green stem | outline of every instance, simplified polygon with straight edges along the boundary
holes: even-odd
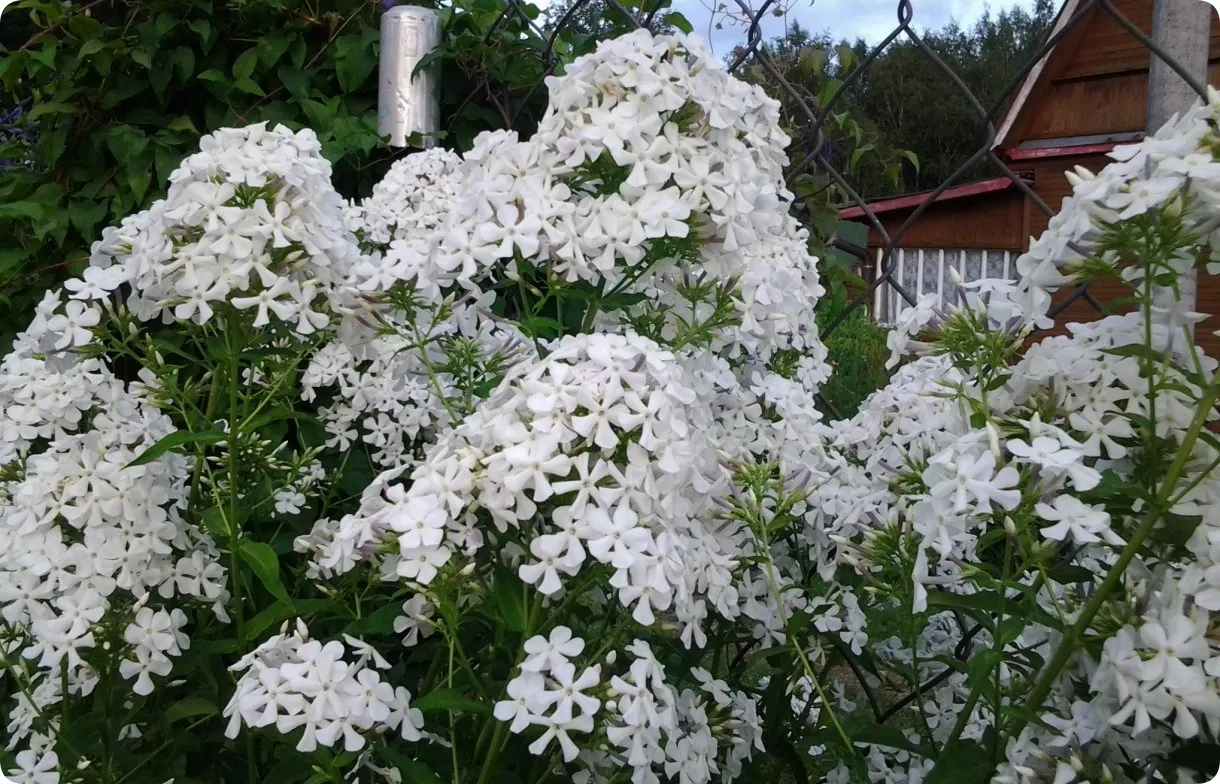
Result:
[[[1009,569],[1011,557],[1012,541],[1012,535],[1006,535],[1004,557],[999,595],[999,607],[996,620],[995,629],[994,649],[996,654],[994,666],[993,694],[995,702],[993,708],[996,726],[992,741],[992,753],[993,763],[998,763],[1000,726],[999,728],[1002,704],[1001,683],[1001,675],[1004,644],[1001,632],[1006,607],[1007,593],[1007,584],[1010,574]]]
[[[235,344],[235,329],[229,324],[226,333],[226,345],[229,361],[229,430],[227,442],[228,461],[228,509],[226,522],[230,559],[230,576],[233,587],[233,601],[236,630],[240,653],[245,654],[246,648],[242,583],[240,569],[238,514],[238,462],[237,449],[238,425],[237,421],[239,370],[238,348]]]
[[[156,749],[133,767],[115,782],[115,784],[121,784],[136,773],[147,764],[155,759],[167,748],[179,739],[178,735],[164,742]],[[205,716],[188,725],[183,731],[184,734],[188,734],[199,726],[213,718],[215,716]]]
[[[495,722],[495,726],[490,747],[485,758],[478,780],[478,784],[486,784],[490,779],[504,745],[506,724],[491,716],[486,721]],[[532,637],[537,627],[542,608],[543,596],[540,592],[536,592],[535,598],[528,615],[523,638],[527,640]]]
[[[981,694],[980,690],[976,687],[972,689],[964,706],[946,743],[944,748],[950,748],[960,737],[968,723],[975,707]]]
[[[1092,596],[1075,623],[1065,636],[1031,690],[1025,704],[1032,710],[1038,711],[1049,694],[1056,679],[1082,641],[1086,630],[1112,592],[1119,584],[1144,542],[1169,508],[1177,482],[1189,460],[1196,442],[1220,393],[1220,374],[1208,386],[1173,463],[1169,467],[1157,497],[1116,562]],[[1020,718],[1011,734],[1017,736],[1028,722]]]
[[[494,763],[498,756],[498,752],[505,740],[506,724],[493,718],[489,720],[495,724],[490,747],[484,761],[477,784],[487,784],[490,780],[495,767]]]
[[[819,697],[822,711],[836,731],[849,754],[855,751],[850,739],[839,721],[833,708],[796,635],[788,627],[789,619],[784,615],[782,598],[774,577],[775,571],[768,539],[765,535],[766,521],[761,521],[756,525],[752,525],[756,538],[762,538],[760,550],[765,561],[768,582],[776,607],[777,612],[786,631],[792,648],[796,654],[806,675],[810,680]],[[762,537],[757,536],[760,529],[765,533]]]
[[[926,714],[923,709],[924,701],[921,682],[922,676],[919,665],[918,646],[918,633],[914,633],[909,643],[911,645],[914,688],[916,698],[916,711],[920,718],[924,736],[930,748],[936,751],[937,747],[934,735]]]

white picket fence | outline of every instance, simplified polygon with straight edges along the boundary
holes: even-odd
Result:
[[[1014,263],[1018,254],[1012,251],[979,249],[975,250],[924,248],[903,248],[895,250],[894,278],[915,298],[927,293],[936,293],[942,305],[950,305],[956,301],[957,293],[949,270],[956,269],[965,282],[988,278],[1014,279],[1016,275]],[[893,323],[897,315],[910,306],[888,280],[874,291],[874,318],[881,323]],[[879,268],[882,262],[883,249],[876,249],[876,262]]]

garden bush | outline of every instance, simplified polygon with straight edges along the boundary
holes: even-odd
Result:
[[[892,373],[887,367],[890,353],[887,344],[889,329],[873,320],[867,307],[858,307],[846,315],[840,323],[834,324],[839,309],[834,307],[819,307],[819,325],[835,324],[825,337],[829,363],[834,371],[821,389],[821,396],[828,409],[825,413],[829,419],[848,418],[855,414],[864,400],[887,384]],[[835,298],[845,300],[838,308],[846,307],[847,289],[826,287],[834,292]]]
[[[396,3],[390,0],[22,0],[6,8],[0,36],[0,229],[10,241],[0,251],[0,338],[6,343],[24,326],[45,290],[84,270],[96,232],[163,197],[168,177],[203,135],[224,127],[263,122],[316,132],[337,190],[349,197],[366,194],[404,151],[388,148],[377,132],[377,79],[380,13]],[[531,4],[505,16],[501,0],[462,0],[439,10],[445,40],[430,60],[440,68],[441,142],[464,151],[482,129],[509,128],[531,134],[547,104],[541,77],[597,43],[587,31],[567,30],[556,36],[552,49],[528,18],[540,14]],[[658,14],[658,18],[684,23],[678,14]]]
[[[726,74],[696,40],[637,32],[604,44],[547,81],[548,106],[535,134],[482,133],[463,156],[437,149],[400,160],[365,201],[343,202],[314,132],[260,124],[210,133],[171,173],[166,198],[102,231],[83,273],[45,296],[0,366],[0,688],[7,712],[0,766],[18,782],[312,781],[732,781],[760,770],[802,781],[1133,781],[1155,766],[1166,775],[1207,761],[1217,717],[1210,609],[1218,609],[1213,540],[1215,363],[1193,350],[1190,313],[1152,301],[1212,242],[1217,204],[1208,179],[1220,97],[1126,153],[1098,178],[1082,175],[1077,197],[1018,265],[1023,281],[971,283],[958,309],[938,314],[926,301],[903,318],[892,347],[929,354],[907,365],[851,419],[827,425],[813,400],[829,373],[813,310],[824,289],[783,179],[787,145],[775,100]],[[1104,273],[1129,282],[1143,309],[1024,348],[1057,286]]]
[[[229,125],[266,122],[316,130],[340,187],[355,192],[366,190],[383,175],[393,156],[378,138],[376,120],[379,3],[368,0],[162,0],[70,2],[21,2],[6,8],[0,60],[0,90],[4,110],[21,109],[6,125],[19,132],[0,142],[0,157],[13,164],[0,170],[0,229],[8,240],[0,253],[0,334],[6,341],[23,326],[44,291],[86,268],[96,232],[165,196],[164,184],[183,158],[197,147],[199,136]]]

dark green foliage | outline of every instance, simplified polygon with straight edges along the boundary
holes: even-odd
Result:
[[[831,163],[860,194],[869,198],[936,188],[985,144],[984,124],[971,100],[925,52],[903,35],[835,98],[835,94],[877,42],[836,42],[832,31],[814,33],[794,23],[784,36],[769,41],[764,47],[796,94],[779,84],[759,65],[748,66],[745,76],[759,83],[784,104],[784,113],[794,139],[794,163],[816,152],[816,158]],[[968,30],[953,22],[939,30],[921,30],[921,39],[961,80],[987,111],[1003,97],[1004,90],[1023,72],[1046,39],[1057,7],[1049,0],[1038,0],[1032,12],[1017,6],[994,15],[989,10]],[[826,143],[818,150],[810,116],[796,101],[797,95],[816,114],[829,104],[830,110],[822,130]],[[985,162],[973,166],[957,181],[962,182],[998,174]],[[823,174],[813,173],[814,188],[833,188],[831,180]]]
[[[46,288],[81,270],[103,227],[116,224],[160,196],[166,179],[182,158],[198,148],[200,135],[220,127],[263,122],[314,128],[335,168],[335,183],[345,193],[365,192],[382,176],[393,155],[377,138],[376,119],[379,3],[374,0],[104,0],[71,4],[58,0],[26,0],[6,10],[0,52],[0,105],[25,109],[14,125],[26,135],[0,142],[0,157],[21,163],[0,170],[0,233],[6,240],[0,252],[0,339],[9,337],[27,321],[29,309]]]
[[[850,104],[871,122],[884,141],[916,152],[921,164],[918,171],[905,170],[901,189],[908,192],[934,188],[949,177],[986,143],[984,124],[972,102],[938,65],[912,42],[904,39],[886,51],[851,90]],[[1003,91],[1022,73],[1047,38],[1058,6],[1049,0],[1038,0],[1032,13],[1018,6],[993,15],[988,11],[968,30],[953,22],[941,30],[923,32],[924,42],[962,81],[988,112],[1003,96]],[[997,175],[993,167],[984,163],[975,165],[959,182]],[[859,40],[851,47],[861,57],[868,48]]]
[[[831,378],[822,388],[821,395],[832,408],[827,414],[828,419],[852,417],[870,394],[884,386],[889,381],[890,373],[885,367],[889,353],[886,343],[887,329],[874,322],[865,308],[859,308],[852,313],[831,332],[824,337],[833,371]],[[828,315],[822,315],[822,321],[829,321]],[[832,311],[828,308],[821,313],[828,314]]]
[[[465,150],[480,132],[496,129],[513,129],[524,135],[532,133],[547,104],[546,76],[562,72],[564,64],[595,49],[598,42],[636,29],[621,11],[609,10],[604,0],[585,0],[567,16],[562,27],[555,27],[576,0],[555,7],[543,13],[534,5],[523,3],[514,10],[505,0],[459,0],[439,11],[444,29],[444,43],[424,63],[443,63],[441,95],[442,113],[446,119],[442,139],[447,146]],[[651,17],[648,27],[658,33],[674,28],[685,29],[689,27],[682,15],[668,11],[670,0],[626,0],[619,4],[636,16],[641,25]]]

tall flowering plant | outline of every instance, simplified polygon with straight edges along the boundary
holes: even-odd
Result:
[[[0,366],[0,677],[6,719],[0,765],[16,781],[489,781],[732,780],[761,758],[765,698],[789,711],[784,691],[797,672],[812,679],[819,656],[805,644],[811,623],[858,634],[864,622],[850,601],[809,601],[809,577],[830,567],[806,553],[793,522],[823,454],[812,397],[828,373],[812,310],[821,292],[807,234],[790,215],[777,103],[726,74],[695,40],[637,33],[606,44],[549,81],[550,107],[534,137],[486,133],[464,157],[437,150],[404,159],[364,202],[342,201],[314,134],[258,125],[209,134],[172,174],[167,198],[102,233],[85,273],[47,296]],[[790,664],[764,678],[745,666],[768,649]]]
[[[955,308],[914,307],[890,337],[893,350],[923,353],[848,421],[824,423],[813,401],[828,372],[812,309],[822,293],[807,233],[791,215],[778,103],[726,74],[695,40],[639,32],[605,44],[548,81],[549,107],[534,137],[487,133],[462,157],[438,150],[403,159],[363,202],[343,201],[314,134],[258,125],[213,133],[172,173],[167,198],[102,233],[85,273],[47,296],[0,366],[0,694],[6,707],[0,767],[20,782],[310,781],[596,782],[735,781],[749,774],[806,781],[1162,781],[1206,768],[1220,727],[1214,613],[1220,611],[1214,514],[1216,365],[1193,346],[1194,315],[1172,297],[1182,272],[1208,264],[1218,225],[1214,182],[1219,96],[1093,174],[1078,172],[1076,194],[1018,266],[1023,280],[963,285]],[[1058,288],[1103,275],[1128,284],[1134,309],[1029,346]]]
[[[1194,345],[1195,325],[1207,317],[1182,306],[1181,276],[1207,267],[1220,239],[1214,179],[1220,94],[1139,144],[1119,148],[1101,173],[1071,172],[1075,190],[1045,233],[1018,262],[1019,284],[983,281],[958,287],[957,306],[939,311],[929,300],[908,311],[890,339],[895,361],[906,350],[921,354],[851,420],[831,425],[827,453],[833,476],[810,496],[818,522],[865,585],[870,629],[894,630],[894,637],[873,636],[850,695],[882,724],[906,715],[908,728],[887,738],[874,738],[829,770],[828,781],[856,781],[862,754],[870,781],[1111,782],[1200,781],[1215,775],[1220,724],[1220,572],[1217,563],[1220,445],[1214,434],[1220,385],[1215,363]],[[1067,326],[1066,333],[1030,343],[1032,331],[1054,325],[1048,315],[1056,291],[1103,278],[1127,287],[1130,313]]]

